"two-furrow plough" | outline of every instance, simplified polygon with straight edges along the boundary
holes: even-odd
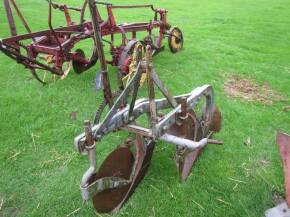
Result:
[[[109,109],[105,116],[101,114],[104,108],[98,110],[93,125],[87,120],[84,124],[84,132],[75,138],[75,147],[80,153],[88,156],[90,166],[83,176],[80,187],[82,196],[84,200],[92,199],[95,209],[99,212],[115,212],[125,203],[144,176],[149,166],[155,145],[159,141],[174,145],[176,149],[175,158],[181,181],[186,181],[193,165],[202,150],[209,144],[222,144],[222,142],[212,138],[214,133],[218,132],[221,127],[221,114],[214,101],[213,89],[209,84],[194,89],[189,93],[178,96],[172,96],[155,71],[152,60],[153,48],[147,44],[145,52],[142,45],[134,47],[134,61],[129,65],[135,69],[133,75],[122,92],[115,97],[111,90],[103,48],[101,39],[102,35],[99,22],[93,19],[94,38],[96,42],[98,54],[100,60],[105,104]],[[127,131],[130,135],[123,144],[116,147],[98,168],[96,164],[97,160],[96,150],[105,136],[116,131]],[[148,98],[138,99],[138,92],[143,74],[146,75]],[[88,2],[92,17],[96,16],[97,10],[93,0]],[[155,99],[156,88],[162,93],[165,98]],[[144,115],[146,116],[146,124],[139,119]]]

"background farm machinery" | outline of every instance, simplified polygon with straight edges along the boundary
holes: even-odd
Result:
[[[172,96],[154,69],[152,60],[153,50],[152,46],[146,44],[145,55],[142,43],[134,47],[133,55],[134,73],[126,86],[116,97],[112,93],[102,43],[102,37],[100,23],[95,19],[91,19],[99,58],[101,65],[102,80],[105,103],[97,112],[93,126],[89,120],[84,122],[84,132],[75,138],[75,146],[79,153],[88,155],[90,166],[83,176],[80,187],[82,196],[84,200],[92,199],[95,209],[99,212],[115,212],[125,203],[144,176],[149,166],[155,145],[159,140],[176,146],[175,158],[181,181],[186,181],[193,165],[203,148],[209,144],[222,144],[222,142],[212,139],[214,133],[218,132],[221,127],[221,114],[214,102],[213,88],[209,85],[204,85],[193,90],[189,93],[178,96]],[[101,140],[107,135],[117,131],[126,131],[129,135],[127,139],[113,150],[97,169],[97,159],[96,149]],[[138,99],[138,92],[142,78],[145,73],[147,77],[147,88],[148,98]],[[96,9],[93,1],[89,1],[91,16],[95,17]],[[165,98],[155,99],[156,86]],[[104,106],[108,107],[108,113],[105,112]]]
[[[47,73],[48,72],[61,78],[65,78],[72,67],[76,73],[81,73],[87,70],[97,62],[98,58],[95,43],[93,39],[93,27],[91,21],[86,21],[86,12],[88,1],[85,0],[81,8],[72,7],[55,3],[50,0],[48,2],[49,7],[48,20],[49,29],[36,32],[32,31],[16,3],[15,0],[3,0],[10,29],[11,37],[0,40],[0,50],[9,57],[31,70],[33,76],[39,81],[43,83],[48,82]],[[119,68],[118,78],[120,88],[123,86],[122,78],[129,73],[129,69],[132,59],[132,52],[137,42],[141,41],[144,47],[149,44],[156,52],[163,50],[162,42],[167,36],[170,49],[173,53],[177,52],[183,47],[183,38],[182,33],[179,28],[173,27],[168,23],[167,16],[167,11],[164,9],[156,9],[151,5],[116,6],[109,3],[104,2],[94,1],[95,6],[105,6],[107,17],[106,21],[102,18],[97,7],[94,18],[99,24],[103,42],[109,44],[110,50],[111,60],[106,60],[106,62]],[[140,8],[152,10],[153,14],[153,18],[149,22],[129,23],[118,24],[115,18],[113,11],[117,9],[124,10],[132,10]],[[52,23],[53,13],[53,9],[63,11],[67,26],[54,28]],[[91,40],[91,45],[92,51],[87,58],[83,49],[75,49],[76,45],[82,40]],[[16,26],[15,18],[12,8],[28,33],[19,35]],[[72,11],[76,12],[80,14],[78,22],[73,21],[70,12]],[[137,32],[142,32],[147,33],[147,36],[139,40],[137,36]],[[121,43],[116,43],[116,35],[121,35]],[[158,35],[154,35],[153,30],[158,30]],[[110,36],[109,40],[105,39],[105,36]]]

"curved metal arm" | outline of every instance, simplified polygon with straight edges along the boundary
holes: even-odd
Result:
[[[62,46],[57,36],[57,35],[52,26],[52,2],[53,1],[49,0],[49,13],[48,24],[50,29],[52,33],[60,48],[60,52],[62,53]]]
[[[54,9],[58,9],[62,11],[63,11],[65,6],[66,6],[66,8],[70,10],[74,10],[80,12],[83,10],[80,8],[73,7],[65,5],[59,4],[56,3],[49,0],[45,0],[49,3],[51,2],[52,6]]]
[[[80,24],[83,24],[85,20],[84,19],[86,9],[88,2],[89,1],[85,0],[81,10],[80,20]]]

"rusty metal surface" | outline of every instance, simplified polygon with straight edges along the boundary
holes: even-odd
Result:
[[[211,131],[215,132],[219,132],[220,131],[222,126],[221,127],[222,121],[222,115],[218,107],[216,106],[214,106],[213,110],[212,119],[209,125],[210,132]]]
[[[153,68],[152,61],[152,51],[150,46],[146,46],[146,53],[145,55],[146,63],[145,67],[147,76],[147,83],[148,89],[147,87],[148,92],[148,96],[150,112],[150,123],[153,133],[156,131],[157,115],[157,111],[155,99],[154,82],[152,76],[152,66]],[[155,135],[153,135],[153,136],[155,140]]]
[[[122,187],[116,188],[107,189],[93,196],[92,200],[95,208],[99,213],[116,212],[124,204],[131,195],[137,186],[143,178],[149,166],[154,147],[154,143],[144,144],[140,136],[133,142],[136,149],[135,157],[131,151],[130,146],[126,145],[120,146],[111,153],[102,164],[99,169],[95,176],[93,176],[91,182],[104,177],[120,177],[130,181],[130,184]]]
[[[206,125],[202,125],[201,122],[202,121],[201,117],[197,117],[195,112],[191,109],[188,111],[186,104],[184,104],[184,101],[181,101],[182,108],[181,110],[180,121],[173,125],[168,129],[168,133],[179,137],[188,139],[194,141],[200,141],[204,138],[210,137],[212,131],[217,132],[220,130],[222,118],[219,110],[215,105],[213,113],[212,118],[209,124],[209,131]],[[177,167],[179,171],[180,179],[183,183],[186,181],[192,168],[198,157],[202,153],[203,147],[196,150],[191,150],[187,148],[176,146],[176,153],[175,158]],[[208,139],[208,143],[221,145],[223,143],[220,141]]]
[[[178,137],[189,139],[195,141],[199,141],[202,137],[202,131],[201,127],[195,118],[195,114],[193,110],[191,110],[186,113],[186,119],[180,124],[175,124],[171,126],[168,130],[168,134],[169,133]],[[176,165],[178,169],[181,182],[185,182],[186,181],[191,170],[198,157],[202,150],[203,149],[200,149],[192,151],[188,148],[180,147],[177,146],[176,149],[175,159],[176,161]]]
[[[135,157],[135,168],[134,175],[131,174],[132,183],[129,190],[121,203],[116,207],[114,211],[118,211],[121,207],[129,198],[132,194],[138,185],[142,180],[146,174],[150,165],[151,160],[152,156],[155,146],[155,142],[151,140],[144,142],[138,134],[135,143],[137,150]]]
[[[72,65],[74,70],[77,74],[81,74],[83,72],[87,70],[93,65],[97,62],[98,58],[98,57],[97,53],[92,55],[92,56],[89,62],[81,61],[87,58],[86,57],[84,51],[81,49],[77,49],[75,52],[77,57],[79,57],[73,60],[72,61]]]
[[[132,170],[134,163],[134,157],[128,147],[119,147],[110,154],[102,164],[97,174],[93,177],[92,182],[98,179],[105,177],[113,177],[117,176],[129,180]],[[97,211],[101,213],[110,212],[119,205],[124,198],[128,191],[131,185],[128,185],[120,188],[107,189],[99,193],[92,198],[94,206]]]
[[[283,165],[284,172],[285,190],[286,200],[289,208],[290,206],[290,165],[290,136],[284,133],[282,133],[278,132],[277,134],[276,141],[278,145],[282,161]]]
[[[94,144],[94,140],[92,132],[91,125],[90,121],[86,120],[85,122],[84,120],[84,128],[86,136],[86,146],[88,147],[92,147]]]

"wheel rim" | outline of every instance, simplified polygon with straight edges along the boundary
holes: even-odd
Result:
[[[44,69],[36,68],[32,68],[30,69],[32,74],[34,78],[43,84],[55,83],[58,79],[62,79],[61,80],[65,79],[71,70],[72,66],[72,62],[71,61],[67,61],[63,63],[63,64],[59,74],[54,74]],[[54,65],[54,61],[53,63],[54,56],[52,55],[46,55],[38,57],[40,60],[45,62],[48,66],[53,67]]]
[[[176,27],[174,27],[170,32],[169,40],[169,44],[170,50],[174,53],[178,52],[179,51],[183,48],[183,35],[180,29]]]

